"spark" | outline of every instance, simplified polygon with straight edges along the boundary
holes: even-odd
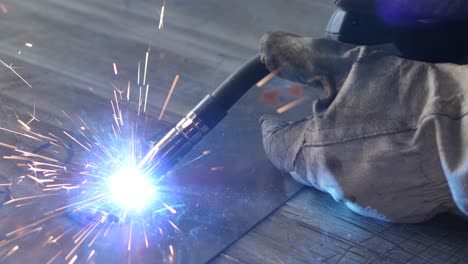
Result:
[[[17,245],[12,248],[11,249],[5,256],[5,258],[9,257],[10,256],[19,249],[19,246]]]
[[[145,60],[144,70],[143,77],[143,85],[146,85],[147,71],[149,57],[150,51],[150,47],[149,47],[146,53]]]
[[[67,259],[70,254],[75,253],[73,252],[81,246],[81,245],[92,233],[99,225],[100,223],[99,219],[96,219],[95,223],[91,224],[89,228],[82,233],[75,241],[76,246],[70,251],[69,255],[67,255],[65,259]]]
[[[140,111],[142,103],[142,88],[140,85],[139,90],[139,95],[138,110],[138,116],[140,115]]]
[[[127,98],[126,96],[128,102],[130,99],[131,84],[130,80],[129,82],[128,80],[127,93]]]
[[[13,199],[10,200],[3,203],[3,205],[7,205],[15,202],[28,200],[35,199],[55,195],[57,194],[45,194],[41,195],[36,195],[32,196],[24,197]]]
[[[19,74],[19,73],[14,70],[12,66],[9,65],[2,60],[0,60],[0,63],[11,71],[18,77],[28,86],[31,88],[33,87]]]
[[[63,237],[72,230],[74,229],[74,226],[72,226],[72,227],[68,229],[62,233],[52,240],[53,243],[56,243]]]
[[[60,207],[49,212],[49,214],[50,214],[61,211],[68,208],[84,203],[90,201],[94,201],[91,203],[87,205],[90,205],[105,198],[106,198],[106,194],[104,193],[97,196],[87,199],[74,203],[71,204],[66,206]],[[82,206],[81,208],[83,208]]]
[[[62,165],[53,164],[41,162],[35,161],[34,161],[31,163],[35,166],[44,166],[57,168],[61,169],[66,170],[66,167]]]
[[[113,222],[110,224],[109,224],[106,230],[103,235],[103,237],[106,237],[109,231],[113,224]]]
[[[54,215],[49,217],[48,217],[37,221],[25,226],[19,228],[13,231],[6,234],[6,237],[9,237],[19,233],[20,234],[25,230],[26,230],[32,227],[36,226],[49,220],[58,215]],[[42,229],[42,227],[37,227],[39,228],[34,229],[31,231],[25,231],[28,232],[34,232],[41,231]]]
[[[19,240],[24,237],[30,234],[42,231],[42,227],[38,227],[38,228],[33,229],[22,233],[15,237],[11,239],[6,240],[2,240],[2,242],[0,244],[1,247],[11,244],[16,241]]]
[[[299,98],[277,109],[276,112],[280,114],[285,112],[297,106],[309,98],[307,96],[303,96]]]
[[[18,132],[8,129],[0,127],[0,130],[4,130],[3,131],[11,133],[17,135],[28,138],[38,141],[42,141],[40,139],[31,135],[23,133]]]
[[[104,229],[102,227],[95,236],[90,242],[88,245],[88,247],[91,247],[97,239]],[[110,224],[109,225],[110,227]]]
[[[72,239],[74,239],[74,243],[76,244],[79,243],[85,235],[97,225],[95,224],[99,224],[100,220],[99,218],[95,218],[87,225],[78,232],[73,236],[72,235]]]
[[[70,264],[74,264],[78,257],[78,255],[74,255],[74,257],[67,263]]]
[[[179,230],[181,229],[170,220],[167,221],[179,232],[182,233],[182,230]]]
[[[255,85],[260,88],[261,87],[263,86],[277,75],[284,67],[279,67],[266,76]]]
[[[123,125],[123,121],[122,112],[119,104],[119,100],[117,99],[117,95],[116,91],[114,91],[114,95],[116,104],[117,112],[118,110],[118,120],[120,121],[120,125]]]
[[[173,92],[176,86],[179,79],[179,75],[177,74],[175,77],[168,94],[164,103],[163,107],[159,116],[159,120],[161,120],[165,112],[167,106],[171,98]]]
[[[39,121],[36,117],[36,101],[34,98],[33,107],[33,111],[32,115],[31,113],[28,114],[32,117],[31,118],[26,124],[28,125],[34,121],[40,122]]]
[[[89,232],[86,232],[86,235],[83,236],[82,239],[78,240],[80,241],[78,242],[75,241],[76,244],[65,258],[65,260],[68,260],[74,253],[82,244],[86,239],[98,225],[99,222],[97,222]],[[74,259],[75,259],[76,255],[75,256],[70,262]]]
[[[169,246],[170,250],[170,254],[173,255],[174,255],[174,250],[173,245],[171,245]]]
[[[164,18],[165,10],[166,0],[163,0],[163,3],[161,9],[159,22],[158,29],[161,30],[162,30],[162,29],[164,25]]]
[[[147,102],[148,98],[149,84],[147,84],[146,87],[145,97],[144,104],[143,112],[146,112]]]
[[[29,178],[42,185],[43,184],[49,182],[54,182],[54,179],[38,179],[38,178],[31,175],[25,175]]]
[[[37,210],[32,220],[4,231],[4,240],[0,242],[0,259],[8,257],[21,248],[21,243],[15,246],[15,242],[23,241],[27,238],[34,239],[41,235],[39,246],[46,247],[59,244],[63,248],[46,263],[56,262],[61,255],[67,263],[81,262],[83,248],[87,245],[90,249],[99,239],[103,239],[110,233],[124,232],[129,241],[117,241],[130,252],[139,247],[138,238],[145,242],[141,246],[148,248],[155,234],[147,232],[144,210],[155,208],[170,212],[160,215],[170,224],[163,228],[174,228],[177,232],[183,233],[170,219],[177,219],[177,211],[159,191],[161,179],[153,179],[151,168],[139,168],[142,157],[146,157],[146,146],[138,141],[142,130],[134,120],[125,119],[131,106],[126,104],[130,99],[132,80],[128,80],[127,90],[118,88],[118,83],[113,84],[112,112],[106,117],[109,122],[106,126],[88,122],[87,118],[69,114],[60,109],[65,119],[75,127],[64,127],[65,121],[57,120],[62,132],[58,134],[49,132],[43,134],[34,131],[36,122],[40,122],[36,114],[35,101],[33,110],[26,119],[17,115],[16,119],[19,124],[15,130],[0,127],[0,131],[12,134],[28,142],[33,140],[34,145],[40,144],[36,150],[30,150],[1,141],[0,146],[10,153],[3,156],[4,160],[12,160],[24,173],[8,183],[1,183],[0,186],[31,184],[42,193],[29,196],[12,197],[2,204],[16,210]],[[144,71],[138,61],[138,78],[139,96],[138,113],[147,111],[149,84],[147,78],[151,42],[146,53]],[[72,216],[77,222],[84,225],[80,229],[75,224],[69,228],[48,229],[53,220],[65,215]],[[180,76],[176,75],[165,103],[162,117]],[[161,227],[149,226],[162,234],[166,234]],[[0,61],[5,66],[19,76],[12,66]],[[87,257],[89,261],[96,252],[93,248]],[[114,74],[118,74],[117,63],[113,62]],[[202,156],[210,155],[210,150],[204,150]],[[44,204],[50,207],[40,209]],[[170,254],[175,254],[172,246]],[[156,210],[152,214],[163,212]],[[71,157],[64,157],[65,152]],[[145,206],[150,201],[152,206]],[[128,228],[120,228],[123,224]]]
[[[143,220],[141,223],[142,223],[142,227],[144,236],[145,244],[146,248],[149,248],[148,238],[146,232],[145,224]]]
[[[65,131],[63,131],[63,133],[79,145],[83,148],[89,152],[91,151],[90,149],[85,146],[74,137],[70,135],[70,134]]]
[[[142,62],[138,61],[138,65],[137,78],[137,85],[140,85],[140,77],[141,67],[141,63]]]
[[[14,149],[12,150],[16,149],[16,146],[15,146],[1,142],[0,141],[0,146],[11,149]]]
[[[34,47],[33,46],[33,44],[28,42],[24,44],[26,45],[24,46],[26,46],[30,48]]]
[[[214,171],[212,172],[217,171],[221,171],[225,168],[220,166],[214,166],[216,167],[211,167],[211,171]]]
[[[46,185],[47,188],[58,187],[64,187],[72,185],[69,183],[63,183],[61,184],[56,184]]]
[[[210,150],[206,150],[202,152],[202,154],[195,158],[172,169],[174,171],[186,166],[187,165],[192,163],[204,157],[208,156],[211,152]]]
[[[117,75],[118,75],[118,71],[116,63],[114,61],[113,66],[114,74]]]
[[[177,211],[173,208],[165,203],[163,203],[163,206],[167,209],[173,214],[177,214]]]
[[[59,257],[62,252],[62,250],[61,250],[47,262],[47,264],[51,264],[55,262],[55,260]]]
[[[133,218],[131,221],[129,234],[128,243],[127,249],[130,253],[131,249],[132,236],[133,226]]]
[[[95,253],[95,252],[94,248],[90,253],[87,259],[88,261],[92,258]]]
[[[18,123],[22,126],[23,126],[25,130],[30,131],[31,129],[28,125],[21,120],[19,119],[17,119]]]

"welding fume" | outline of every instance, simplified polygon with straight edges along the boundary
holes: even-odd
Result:
[[[276,168],[289,173],[299,182],[330,194],[337,202],[345,204],[350,210],[362,215],[391,222],[412,223],[425,221],[440,213],[450,212],[464,216],[468,216],[468,64],[468,4],[455,0],[440,1],[432,0],[402,1],[386,0],[337,0],[339,8],[331,17],[324,38],[310,38],[284,32],[266,33],[261,40],[260,55],[250,60],[224,82],[212,93],[208,95],[153,147],[139,165],[153,169],[159,174],[166,173],[197,143],[226,116],[229,109],[251,87],[270,73],[278,73],[279,77],[322,91],[322,97],[314,102],[311,115],[294,122],[286,122],[272,115],[260,118],[264,148],[267,156]]]

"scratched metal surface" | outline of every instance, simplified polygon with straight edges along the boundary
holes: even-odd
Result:
[[[213,264],[228,263],[387,263],[391,264],[414,263],[428,263],[432,264],[445,263],[468,263],[468,220],[450,215],[440,215],[425,223],[417,224],[393,224],[364,217],[353,213],[343,205],[335,202],[330,195],[318,191],[310,188],[305,188],[296,195],[232,246],[220,254],[212,262]]]
[[[246,59],[257,52],[258,41],[264,31],[286,30],[306,35],[320,36],[334,7],[329,1],[221,1],[211,0],[195,1],[181,0],[167,1],[164,31],[157,30],[161,1],[149,0],[103,1],[41,0],[19,1],[7,0],[1,2],[8,11],[0,14],[0,59],[12,65],[33,87],[29,88],[7,68],[0,68],[0,96],[1,126],[18,130],[17,116],[23,118],[35,107],[40,123],[34,123],[33,130],[58,133],[64,129],[57,125],[60,121],[68,129],[60,110],[105,124],[110,114],[109,102],[113,89],[110,83],[125,84],[129,79],[135,80],[138,60],[143,61],[150,41],[151,45],[148,74],[150,87],[146,136],[154,134],[171,124],[192,107]],[[131,252],[127,250],[128,238],[117,234],[128,234],[127,227],[95,243],[92,248],[84,245],[75,252],[78,257],[75,263],[126,263],[130,262],[147,263],[159,262],[163,259],[178,263],[198,263],[207,261],[240,237],[253,226],[283,203],[298,190],[299,186],[273,169],[264,156],[262,148],[258,120],[262,114],[274,112],[275,107],[262,106],[260,99],[263,89],[255,88],[244,97],[225,120],[188,155],[186,162],[209,149],[212,155],[179,169],[169,178],[172,203],[180,206],[174,221],[182,232],[168,231],[162,237],[157,234],[158,230],[158,219],[150,218],[154,223],[148,235],[150,239],[149,248],[145,248],[141,240],[134,240]],[[45,263],[56,256],[54,263],[66,263],[65,256],[74,245],[71,236],[56,243],[45,243],[49,237],[78,224],[68,216],[59,216],[39,225],[43,228],[31,236],[22,237],[2,250],[3,254],[2,263]],[[74,199],[70,194],[38,200],[33,205],[16,208],[4,206],[0,209],[0,232],[3,240],[14,227],[20,227],[38,219],[38,215]],[[36,183],[27,182],[10,188],[1,185],[2,199],[42,193]],[[176,89],[163,122],[155,122],[175,74],[180,74],[181,79]],[[25,173],[12,162],[1,159],[0,163],[3,183]],[[29,148],[39,147],[35,143],[1,132],[1,141]],[[296,118],[310,110],[305,106],[284,118]],[[113,62],[118,63],[119,75],[115,78],[112,67]],[[169,244],[174,246],[174,257],[168,258]],[[16,243],[20,248],[6,255]],[[282,103],[292,99],[282,95]],[[96,253],[86,260],[93,248]],[[1,155],[7,155],[9,151],[2,149]],[[211,167],[223,167],[212,172]],[[31,48],[24,45],[32,42]]]

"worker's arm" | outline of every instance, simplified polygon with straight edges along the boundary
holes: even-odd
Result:
[[[303,38],[285,33],[270,33],[262,39],[262,59],[271,70],[281,68],[280,76],[313,87],[322,89],[324,96],[314,103],[313,114],[297,122],[284,122],[275,117],[268,116],[262,117],[263,141],[266,153],[276,167],[290,173],[298,181],[331,194],[336,201],[343,203],[353,211],[368,216],[395,222],[417,222],[425,220],[440,212],[457,211],[468,215],[468,66],[449,64],[433,64],[402,59],[383,47],[359,47],[330,40]]]

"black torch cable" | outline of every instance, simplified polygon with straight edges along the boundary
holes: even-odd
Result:
[[[227,78],[210,94],[205,97],[192,111],[198,115],[210,129],[217,125],[224,117],[229,109],[252,87],[270,73],[270,72],[260,58],[259,54],[246,62]]]
[[[232,74],[211,93],[204,97],[195,108],[194,108],[184,117],[156,144],[152,148],[140,163],[142,167],[148,171],[152,171],[156,175],[164,175],[174,167],[190,150],[197,143],[226,116],[229,109],[253,86],[270,73],[266,67],[261,61],[259,54],[245,63]]]
[[[260,55],[258,55],[252,58],[239,68],[222,83],[218,87],[211,95],[213,96],[218,103],[224,107],[226,111],[232,107],[249,89],[270,73],[263,62],[261,62]]]

